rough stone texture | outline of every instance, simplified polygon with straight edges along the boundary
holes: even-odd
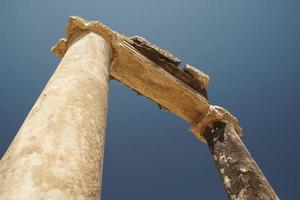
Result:
[[[147,40],[146,39],[139,36],[130,37],[130,40],[127,40],[135,49],[148,58],[153,62],[158,65],[178,79],[202,95],[207,99],[207,94],[206,87],[204,87],[205,82],[204,84],[203,80],[205,79],[198,79],[190,73],[189,74],[190,71],[181,70],[179,67],[181,61],[177,58],[165,50],[159,48],[152,43],[151,43]],[[202,74],[204,75],[203,71]],[[208,77],[207,75],[204,76]]]
[[[95,33],[85,32],[74,38],[57,69],[53,75],[30,112],[8,150],[0,162],[0,200],[28,200],[51,199],[55,200],[74,199],[99,199],[101,184],[103,154],[107,109],[109,67],[110,63],[110,48],[104,39]]]
[[[129,38],[132,42],[131,44],[140,51],[147,57],[151,59],[151,60],[155,60],[156,63],[160,63],[165,64],[163,63],[170,64],[171,64],[177,67],[180,65],[181,61],[181,60],[174,56],[169,52],[158,47],[144,38],[140,36],[133,36]]]
[[[206,113],[209,107],[208,101],[199,93],[194,90],[175,76],[166,71],[162,66],[158,65],[151,60],[150,60],[138,51],[130,44],[125,41],[118,44],[117,50],[118,54],[111,68],[111,75],[117,80],[157,103],[171,112],[176,114],[188,122],[192,122],[204,113]]]
[[[198,69],[188,64],[186,64],[183,69],[183,71],[191,76],[199,83],[201,83],[201,88],[206,90],[208,86],[209,80],[209,76]]]
[[[261,171],[240,139],[240,137],[235,133],[234,129],[230,124],[226,124],[222,122],[214,122],[211,128],[207,128],[205,132],[205,137],[211,153],[223,182],[228,195],[231,200],[274,200],[279,199],[274,191]]]
[[[229,193],[231,199],[252,199],[258,195],[263,199],[277,199],[276,195],[239,139],[242,132],[237,119],[223,108],[209,104],[206,90],[209,78],[206,74],[188,65],[182,71],[178,66],[181,61],[165,50],[159,48],[140,36],[127,37],[114,31],[97,21],[88,21],[76,16],[71,16],[67,28],[67,37],[60,40],[52,49],[53,53],[63,58],[61,63],[34,106],[7,152],[0,162],[0,199],[16,200],[26,199],[99,199],[99,190],[101,183],[103,152],[107,106],[108,78],[115,79],[126,85],[138,93],[152,100],[162,108],[172,112],[192,124],[191,129],[198,139],[208,143],[224,181],[225,186]],[[221,133],[219,126],[207,128],[205,127],[220,121],[234,125]],[[237,168],[245,165],[245,168]],[[108,68],[110,64],[110,75]]]

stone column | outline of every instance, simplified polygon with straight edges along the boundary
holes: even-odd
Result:
[[[193,122],[190,130],[194,133],[197,138],[206,143],[207,143],[216,165],[216,167],[221,177],[229,199],[234,200],[252,200],[256,199],[265,200],[275,200],[279,199],[269,183],[241,140],[242,130],[236,117],[235,117],[225,109],[218,106],[210,105],[208,111]]]
[[[110,45],[98,34],[86,31],[79,34],[74,38],[62,60],[24,122],[20,130],[0,162],[0,199],[7,200],[28,200],[51,199],[55,200],[74,199],[99,199],[101,189],[103,155],[107,110],[109,70],[111,53]]]
[[[253,200],[257,199],[264,200],[274,200],[279,199],[274,191],[250,154],[231,124],[227,124],[216,120],[211,127],[206,128],[204,135],[217,168],[224,184],[224,186],[228,195],[230,200]]]

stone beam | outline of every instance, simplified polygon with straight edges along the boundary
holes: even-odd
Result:
[[[174,113],[183,119],[192,124],[191,131],[195,134],[197,138],[206,143],[203,135],[206,124],[214,119],[233,123],[237,133],[241,136],[242,131],[236,118],[223,108],[210,105],[207,96],[207,88],[209,77],[198,69],[186,64],[183,69],[179,69],[180,60],[168,52],[156,46],[140,36],[127,37],[114,31],[101,23],[97,21],[87,21],[77,16],[70,16],[66,31],[68,36],[62,39],[52,48],[52,52],[59,57],[63,57],[68,48],[78,33],[88,30],[97,33],[107,40],[111,47],[113,53],[110,70],[110,77],[119,81],[140,94],[150,99],[159,105],[159,107]]]

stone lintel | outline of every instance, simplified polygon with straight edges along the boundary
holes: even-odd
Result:
[[[192,124],[191,131],[201,140],[205,142],[203,137],[204,129],[212,120],[212,116],[223,121],[228,121],[238,125],[237,119],[220,107],[210,106],[207,96],[207,89],[209,77],[198,69],[186,64],[182,71],[179,67],[181,61],[170,53],[154,45],[144,38],[137,36],[128,37],[118,33],[97,21],[87,21],[77,16],[71,16],[66,30],[67,37],[59,40],[58,42],[51,50],[56,56],[63,57],[76,35],[84,31],[92,31],[102,36],[110,44],[112,53],[111,61],[110,74],[111,78],[119,81],[138,93],[152,100],[159,105],[159,107],[174,113],[185,120]],[[241,134],[241,129],[236,125],[236,132]]]

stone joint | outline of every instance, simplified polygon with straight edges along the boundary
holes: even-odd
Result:
[[[242,129],[240,126],[239,122],[235,116],[234,116],[229,112],[225,109],[219,106],[211,105],[210,106],[207,112],[194,121],[191,126],[190,131],[194,133],[197,138],[205,143],[206,143],[206,138],[205,140],[204,133],[206,128],[212,126],[213,122],[220,121],[227,124],[231,124],[236,132],[241,138],[242,134]]]

